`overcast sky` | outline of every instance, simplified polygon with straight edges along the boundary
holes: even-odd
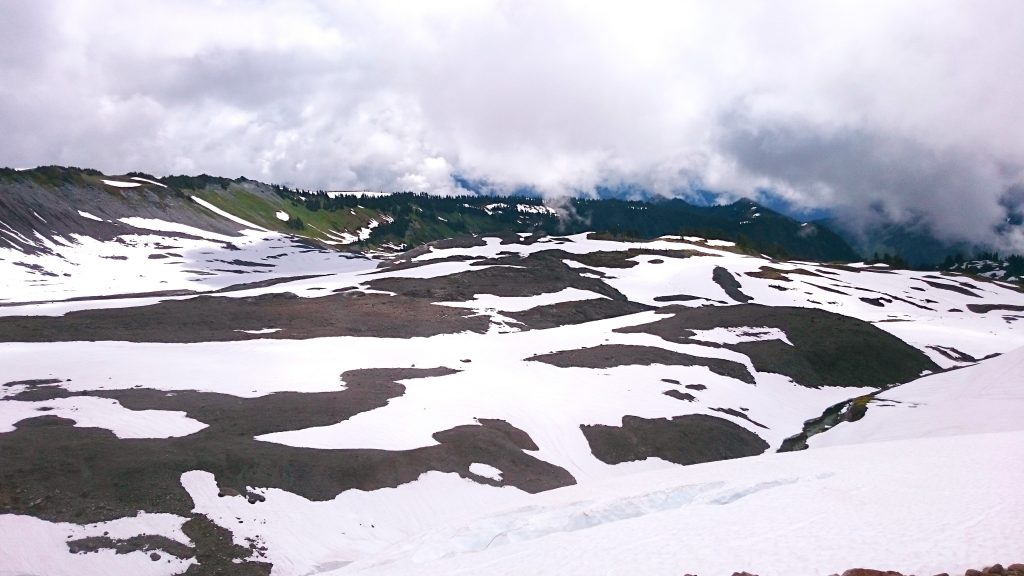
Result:
[[[983,239],[1024,196],[1024,7],[1020,0],[738,2],[450,1],[179,0],[169,1],[4,0],[0,9],[0,165],[71,164],[115,173],[141,169],[158,175],[207,172],[315,188],[453,191],[453,175],[489,182],[500,191],[528,184],[549,195],[587,192],[599,184],[631,183],[665,194],[683,195],[697,186],[748,197],[770,188],[799,207],[826,208],[858,220],[923,218],[936,228],[967,239]]]

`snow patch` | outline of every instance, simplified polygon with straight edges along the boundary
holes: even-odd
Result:
[[[128,182],[115,180],[103,179],[102,180],[103,183],[113,187],[122,188],[133,188],[141,186],[141,184],[137,182]]]
[[[780,340],[791,346],[793,345],[783,330],[769,327],[731,327],[727,328],[715,328],[707,330],[690,330],[695,333],[691,338],[699,341],[722,344],[734,344],[748,342],[770,340]]]
[[[469,471],[474,474],[496,481],[501,481],[502,477],[502,473],[501,470],[493,466],[481,463],[472,463],[469,467]]]
[[[207,209],[215,213],[236,223],[249,228],[266,232],[271,232],[267,229],[229,213],[202,199],[196,196],[189,196],[193,201]]]
[[[149,179],[135,176],[130,179],[140,182],[151,184],[164,188],[168,188],[165,184]]]

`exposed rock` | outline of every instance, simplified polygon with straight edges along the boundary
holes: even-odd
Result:
[[[647,419],[629,415],[622,417],[622,426],[586,425],[580,426],[595,457],[609,465],[655,457],[679,464],[686,465],[756,455],[766,451],[769,445],[755,434],[734,423],[724,419],[700,414],[692,414],[666,419]]]

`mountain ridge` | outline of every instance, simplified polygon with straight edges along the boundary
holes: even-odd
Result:
[[[51,166],[26,170],[0,169],[0,208],[5,216],[0,244],[33,251],[37,232],[48,237],[78,233],[105,238],[115,233],[112,227],[131,226],[131,218],[158,218],[223,233],[230,228],[199,204],[199,200],[263,228],[307,238],[335,247],[399,250],[441,239],[464,235],[533,233],[570,234],[588,231],[628,238],[650,239],[667,234],[688,235],[731,240],[747,248],[770,255],[827,261],[856,261],[857,253],[828,226],[798,221],[746,199],[720,206],[696,206],[675,198],[655,201],[575,198],[554,202],[531,196],[441,196],[404,192],[376,194],[304,191],[241,177],[233,179],[205,175],[157,177],[137,171],[111,177],[93,169]],[[83,212],[99,217],[90,222]]]

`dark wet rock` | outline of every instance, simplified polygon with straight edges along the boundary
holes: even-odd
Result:
[[[635,260],[638,256],[647,255],[653,255],[663,257],[649,260],[650,263],[664,263],[663,258],[684,258],[699,254],[700,253],[685,249],[675,250],[655,250],[639,248],[632,248],[622,251],[598,251],[580,254],[567,254],[566,258],[580,263],[586,266],[600,268],[632,268],[640,263]]]
[[[68,551],[73,554],[85,554],[107,549],[112,550],[117,554],[126,554],[141,551],[147,552],[154,551],[160,551],[180,559],[191,558],[194,553],[192,547],[164,536],[158,535],[139,535],[124,539],[115,539],[108,536],[95,536],[66,541]],[[158,560],[159,554],[154,553]]]
[[[746,413],[730,408],[715,407],[710,409],[712,410],[730,415],[747,421],[754,425],[767,430],[768,427],[751,419]]]
[[[926,347],[935,351],[949,359],[956,362],[978,362],[978,359],[953,347],[947,347],[935,345],[930,345]]]
[[[62,380],[49,378],[51,379],[36,379],[17,381],[10,381],[2,385],[6,387],[23,386],[33,388],[31,387],[36,387],[56,385],[62,383]]]
[[[1024,306],[1020,305],[1000,304],[978,304],[970,303],[966,305],[971,312],[980,313],[986,313],[992,311],[1003,311],[1020,312],[1024,311]]]
[[[702,342],[691,340],[692,330],[706,330],[716,328],[765,327],[778,328],[784,332],[792,345],[778,340],[763,340],[722,345],[748,356],[758,371],[782,374],[805,386],[839,386],[878,387],[915,380],[924,370],[936,371],[940,369],[924,353],[877,327],[864,321],[812,308],[772,307],[748,304],[720,307],[690,308],[677,306],[660,308],[660,312],[672,312],[672,316],[649,324],[620,328],[615,331],[626,333],[651,333],[672,342],[708,345]]]
[[[685,388],[700,391],[700,390],[704,390],[708,387],[702,384],[687,384],[689,385],[685,385]]]
[[[702,300],[718,304],[727,304],[727,302],[718,300],[682,294],[676,295],[667,295],[654,297],[653,300],[657,302],[680,302]]]
[[[736,302],[745,303],[754,299],[741,291],[741,285],[737,279],[725,268],[720,266],[716,266],[713,271],[712,278],[726,293],[726,294]]]
[[[571,255],[561,250],[552,249],[538,252],[524,256],[513,254],[478,262],[489,266],[432,278],[403,278],[393,277],[373,279],[368,275],[367,285],[372,289],[395,293],[412,299],[424,299],[434,302],[473,300],[476,294],[490,294],[506,297],[525,297],[557,292],[570,287],[590,291],[614,300],[627,301],[626,297],[612,287],[598,279],[581,276],[582,271],[571,267],[562,261]]]
[[[678,391],[679,390],[671,389],[670,390],[664,391],[663,394],[670,397],[689,402],[693,402],[696,401],[696,397],[691,394]]]
[[[650,365],[654,364],[692,366],[704,366],[714,373],[739,380],[751,384],[755,383],[754,378],[743,364],[725,359],[700,357],[650,346],[611,344],[557,352],[530,357],[526,360],[542,362],[561,367],[608,368],[629,365]]]
[[[684,465],[757,455],[768,449],[768,444],[755,434],[728,420],[711,416],[698,414],[680,416],[669,419],[647,419],[629,415],[622,417],[622,426],[586,425],[580,426],[595,457],[609,465],[655,457],[675,463]]]
[[[849,294],[840,290],[822,285],[809,282],[805,283],[809,285],[824,291],[846,296],[849,296]]]
[[[213,291],[210,293],[227,293],[251,289],[268,287],[280,284],[306,280],[327,276],[330,274],[310,274],[308,275],[301,275],[275,278],[231,285]]]
[[[217,576],[221,575],[242,576],[270,576],[272,567],[270,563],[254,559],[255,551],[234,543],[232,533],[227,529],[216,524],[206,516],[197,514],[184,523],[182,530],[195,545],[194,556],[197,563],[192,565],[184,572],[184,576]]]
[[[569,472],[525,453],[538,448],[526,433],[501,420],[485,420],[436,433],[438,444],[410,450],[342,449],[338,450],[299,448],[255,440],[258,435],[331,424],[382,406],[405,392],[398,380],[451,374],[451,369],[360,369],[344,373],[345,389],[334,393],[278,393],[252,399],[222,394],[180,391],[173,394],[145,389],[67,393],[113,398],[130,410],[175,410],[209,426],[187,437],[153,439],[119,439],[109,430],[68,426],[69,421],[48,416],[23,421],[12,431],[0,435],[0,513],[26,513],[46,520],[88,523],[135,515],[140,510],[189,516],[194,504],[180,483],[180,475],[193,469],[213,473],[221,493],[253,497],[249,487],[277,487],[312,500],[328,500],[349,489],[372,490],[408,483],[430,470],[454,473],[479,481],[468,469],[473,462],[487,463],[504,471],[500,483],[534,493],[575,483]]]
[[[797,268],[792,270],[786,270],[777,268],[770,266],[761,266],[758,271],[748,272],[744,274],[747,276],[762,279],[774,280],[786,282],[791,281],[790,275],[800,275],[814,277],[821,277],[821,274],[801,268]]]
[[[938,282],[926,280],[921,280],[931,287],[953,292],[964,295],[977,298],[982,298],[977,293],[962,286],[957,284],[951,284],[943,282]]]
[[[672,379],[664,378],[660,381],[667,383],[677,385],[681,384],[678,380]]]
[[[465,331],[486,332],[490,322],[487,318],[473,315],[471,310],[440,306],[419,299],[357,292],[302,299],[288,292],[244,298],[204,296],[137,307],[72,311],[62,316],[13,316],[0,318],[0,342],[33,342],[110,340],[144,342],[194,342],[240,340],[260,338],[300,339],[333,336],[416,337]],[[238,330],[259,330],[270,326],[281,328],[276,333],[248,334]]]
[[[74,420],[53,415],[44,415],[35,417],[27,418],[14,423],[15,429],[24,429],[48,427],[73,427],[76,423]]]
[[[565,302],[535,307],[521,312],[507,312],[503,315],[514,319],[530,329],[545,329],[612,318],[649,310],[651,307],[639,303],[603,298]]]
[[[844,571],[841,576],[904,576],[898,572],[878,570],[862,568],[857,568]]]
[[[390,272],[417,268],[445,262],[476,262],[484,259],[483,257],[467,255],[451,255],[448,256],[423,260],[410,260],[400,259],[383,261],[378,264],[377,271],[388,271]]]
[[[882,297],[874,298],[860,297],[859,299],[864,302],[873,306],[880,307],[884,307],[886,303],[891,302],[891,300]]]

